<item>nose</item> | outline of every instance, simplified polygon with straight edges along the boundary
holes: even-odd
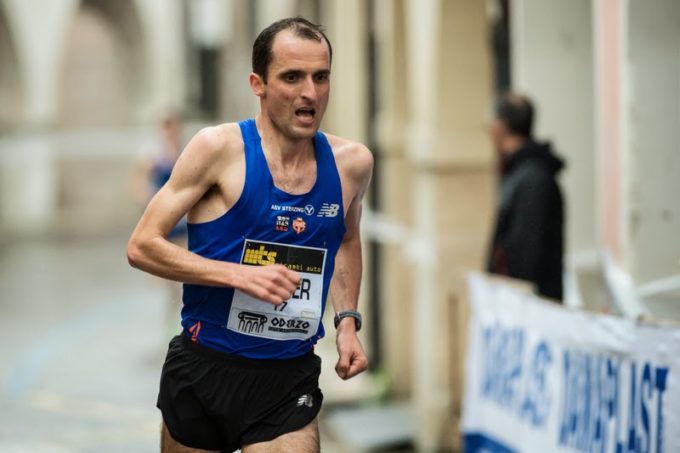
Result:
[[[307,76],[304,81],[301,92],[301,96],[306,99],[312,100],[316,100],[317,93],[316,89],[316,85],[314,82],[313,76]]]

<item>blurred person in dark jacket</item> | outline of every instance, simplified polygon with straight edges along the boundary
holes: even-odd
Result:
[[[490,134],[499,158],[499,173],[498,202],[495,231],[492,238],[487,268],[489,272],[527,281],[534,285],[537,293],[541,296],[561,302],[563,297],[562,274],[563,270],[564,218],[564,206],[562,194],[556,176],[564,167],[564,161],[553,152],[550,143],[536,141],[532,134],[534,108],[529,98],[513,93],[507,93],[501,100],[497,108],[495,117],[490,128]]]

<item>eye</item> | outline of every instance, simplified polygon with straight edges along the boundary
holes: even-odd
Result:
[[[288,73],[283,75],[285,76],[283,77],[284,81],[289,82],[293,82],[297,81],[298,77],[299,76],[295,73]]]
[[[315,76],[315,80],[319,82],[321,82],[325,81],[329,79],[329,74],[327,73],[320,73]]]

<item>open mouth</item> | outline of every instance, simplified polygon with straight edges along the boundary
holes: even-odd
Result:
[[[308,107],[303,107],[296,110],[295,114],[298,118],[309,121],[314,119],[315,115],[316,112],[314,108]]]

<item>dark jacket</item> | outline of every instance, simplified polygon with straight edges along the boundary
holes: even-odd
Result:
[[[563,198],[555,176],[564,166],[564,162],[554,154],[549,143],[540,144],[529,140],[521,149],[502,162],[496,225],[488,261],[488,271],[535,283],[538,294],[551,299],[562,300],[563,292],[562,283],[564,231],[564,209]]]

